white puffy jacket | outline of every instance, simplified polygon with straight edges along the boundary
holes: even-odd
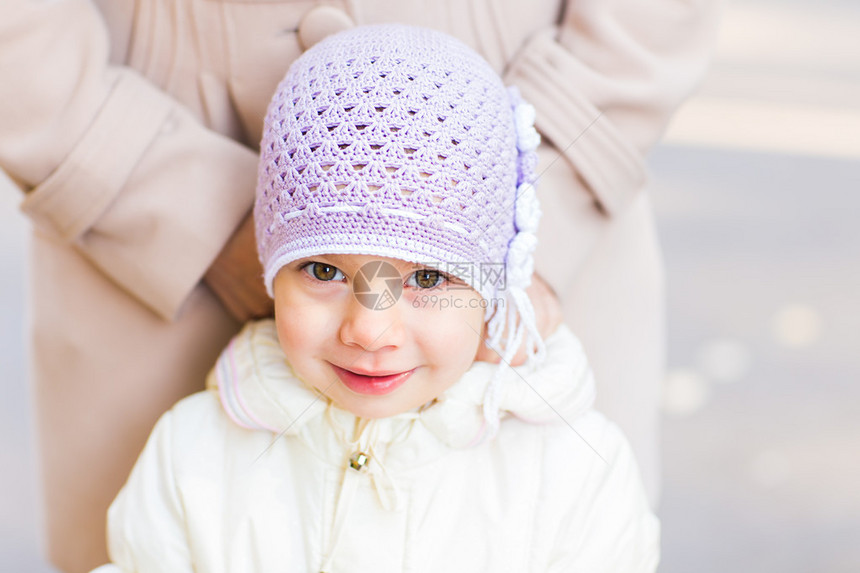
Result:
[[[130,478],[109,511],[109,548],[113,564],[97,569],[98,573],[184,573],[363,572],[449,572],[504,571],[651,572],[657,567],[660,526],[648,506],[633,457],[618,429],[591,408],[594,382],[578,340],[564,327],[547,340],[547,362],[537,370],[506,369],[501,406],[507,413],[496,439],[469,445],[482,427],[481,400],[494,365],[477,362],[458,383],[431,405],[418,411],[378,420],[363,420],[332,406],[296,379],[281,355],[272,320],[250,324],[223,353],[210,377],[210,389],[181,401],[159,421]],[[369,459],[361,470],[350,467],[360,465],[359,452]]]

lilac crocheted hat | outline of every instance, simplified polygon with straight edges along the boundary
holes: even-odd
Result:
[[[345,253],[387,256],[434,267],[460,278],[491,302],[488,311],[490,340],[510,356],[525,335],[532,341],[533,355],[541,350],[532,310],[524,289],[530,283],[536,227],[540,212],[532,185],[539,137],[533,127],[534,109],[521,101],[515,89],[505,87],[487,62],[467,46],[442,32],[402,25],[390,24],[354,28],[323,40],[296,60],[277,89],[268,109],[262,142],[255,210],[257,241],[267,289],[272,293],[272,282],[279,269],[293,260],[315,255]],[[519,324],[514,328],[501,340],[505,324]]]
[[[536,210],[533,190],[521,186],[533,180],[537,134],[529,123],[518,138],[517,118],[527,125],[529,106],[521,104],[521,113],[515,114],[518,98],[480,56],[459,41],[438,31],[401,25],[382,25],[357,28],[329,37],[303,54],[290,68],[269,106],[262,142],[255,216],[259,249],[268,290],[279,268],[298,258],[327,253],[353,253],[386,256],[423,264],[446,265],[442,270],[457,275],[488,299],[496,297],[519,275],[531,276],[530,256],[512,260],[509,251],[531,250],[533,237],[511,244],[523,224],[529,223],[518,209]],[[517,188],[527,197],[517,205]]]

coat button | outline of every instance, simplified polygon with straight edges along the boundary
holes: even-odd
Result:
[[[300,22],[298,29],[298,39],[303,51],[308,49],[323,39],[335,33],[354,27],[354,23],[351,17],[343,11],[332,6],[319,6],[309,11]]]

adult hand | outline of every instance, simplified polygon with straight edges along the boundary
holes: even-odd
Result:
[[[273,302],[266,292],[262,278],[263,270],[257,255],[253,217],[250,213],[243,221],[203,277],[205,282],[232,316],[242,323],[250,319],[268,317],[274,314]]]
[[[563,317],[560,302],[551,287],[538,275],[534,273],[531,284],[526,290],[535,312],[536,324],[541,337],[545,338],[554,332],[561,323]],[[484,342],[479,349],[475,360],[493,363],[498,363],[502,360],[500,354],[492,349]],[[510,363],[511,366],[519,366],[526,362],[527,354],[524,342],[517,351]],[[484,339],[486,342],[486,332],[484,332]]]

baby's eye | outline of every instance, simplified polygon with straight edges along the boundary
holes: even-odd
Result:
[[[343,273],[337,268],[329,264],[316,262],[310,262],[303,267],[303,270],[312,277],[320,281],[339,281],[344,279]]]
[[[422,269],[412,273],[407,281],[407,286],[416,287],[422,289],[429,289],[440,285],[447,279],[446,275],[437,270],[431,269]]]

